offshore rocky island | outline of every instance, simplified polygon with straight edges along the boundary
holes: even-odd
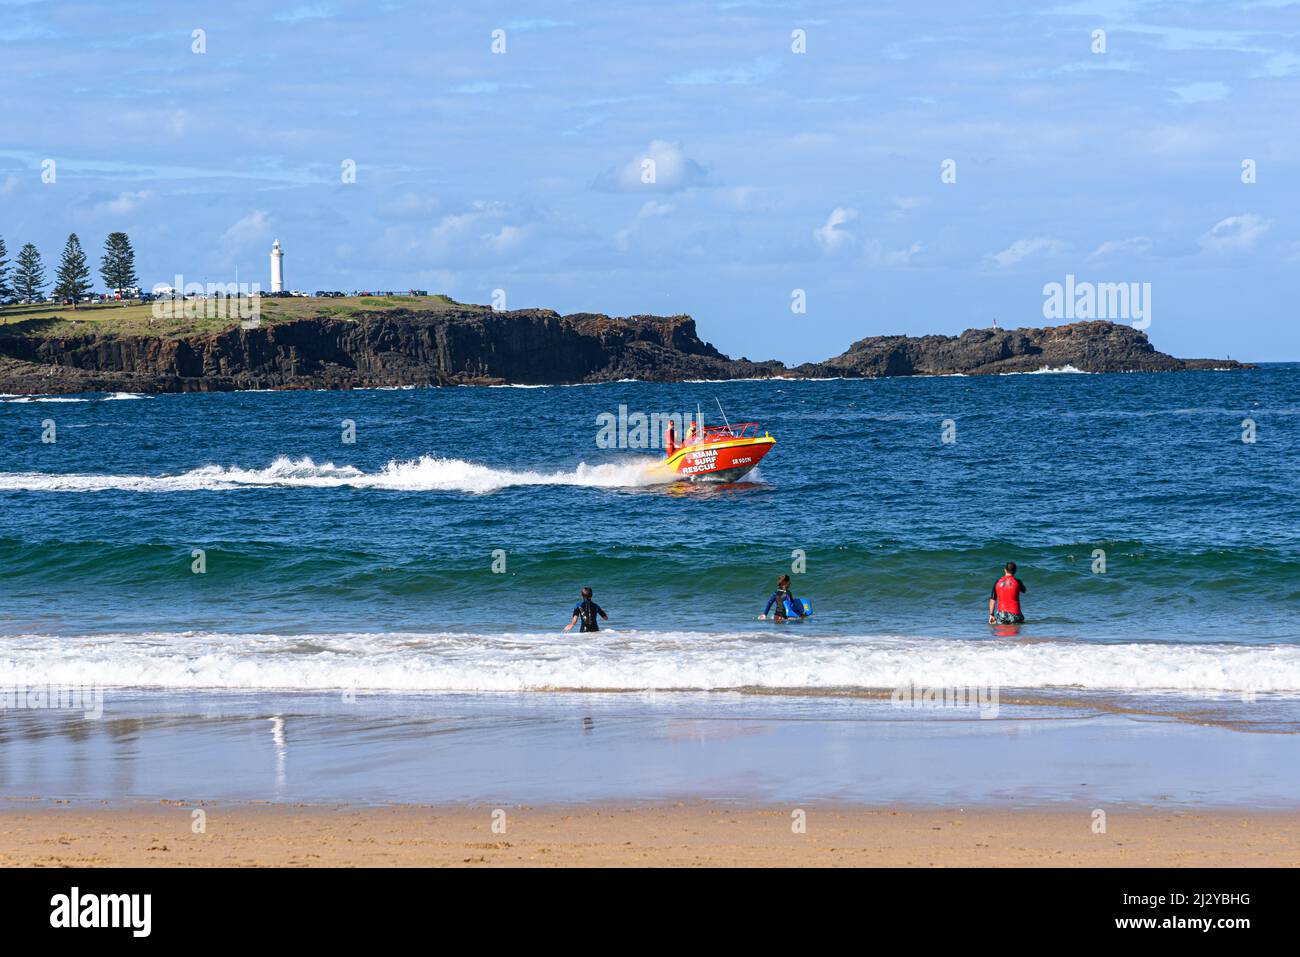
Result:
[[[366,309],[303,306],[320,314],[286,313],[256,325],[232,323],[225,329],[98,321],[85,309],[81,320],[29,318],[0,325],[0,393],[44,394],[92,391],[157,393],[274,389],[342,389],[389,386],[595,383],[625,379],[672,381],[691,379],[878,377],[1028,372],[1068,367],[1086,372],[1169,371],[1248,367],[1228,359],[1179,359],[1155,350],[1143,331],[1103,320],[1041,328],[968,330],[957,336],[874,336],[861,339],[833,359],[790,367],[777,360],[731,359],[699,337],[694,319],[687,315],[614,317],[587,313],[567,315],[540,309],[502,311],[435,298],[410,305],[374,302]]]

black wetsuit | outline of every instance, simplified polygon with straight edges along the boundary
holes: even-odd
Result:
[[[573,613],[579,620],[581,632],[596,632],[600,630],[597,621],[597,616],[609,618],[600,606],[590,599],[584,599],[574,607]]]
[[[773,617],[783,618],[787,616],[785,602],[787,598],[797,617],[802,614],[801,605],[788,589],[778,588],[770,597],[764,611],[764,615],[768,615],[775,603],[777,610]]]

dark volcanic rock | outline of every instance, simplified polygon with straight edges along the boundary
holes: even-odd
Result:
[[[1241,365],[1230,361],[1177,359],[1155,351],[1142,331],[1105,322],[1086,322],[1042,329],[968,331],[957,337],[875,337],[861,340],[839,357],[789,370],[778,361],[732,360],[699,338],[690,316],[612,318],[595,314],[560,315],[544,309],[496,313],[467,309],[438,312],[399,310],[359,314],[354,318],[317,318],[182,337],[97,334],[63,337],[0,333],[0,391],[18,393],[101,391],[170,392],[500,383],[550,384],[637,379],[655,381],[765,377],[866,377],[955,373],[999,373],[1071,366],[1086,371],[1156,371]]]
[[[917,338],[901,336],[870,337],[854,343],[846,352],[828,361],[798,367],[795,372],[805,375],[840,375],[848,377],[868,377],[945,374],[992,374],[1072,367],[1085,372],[1170,371],[1203,368],[1245,368],[1243,364],[1230,360],[1182,360],[1156,351],[1143,331],[1111,322],[1092,321],[1052,327],[1008,330],[971,329],[955,337],[933,335]]]

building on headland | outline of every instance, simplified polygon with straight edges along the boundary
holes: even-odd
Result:
[[[270,292],[277,293],[284,291],[282,260],[283,253],[277,238],[273,243],[270,254],[271,264],[271,273]]]

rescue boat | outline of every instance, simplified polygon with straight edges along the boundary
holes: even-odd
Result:
[[[672,450],[657,468],[667,481],[718,482],[735,482],[751,471],[770,450],[776,441],[768,432],[761,432],[759,423],[731,423],[721,426],[704,426],[698,435]]]

